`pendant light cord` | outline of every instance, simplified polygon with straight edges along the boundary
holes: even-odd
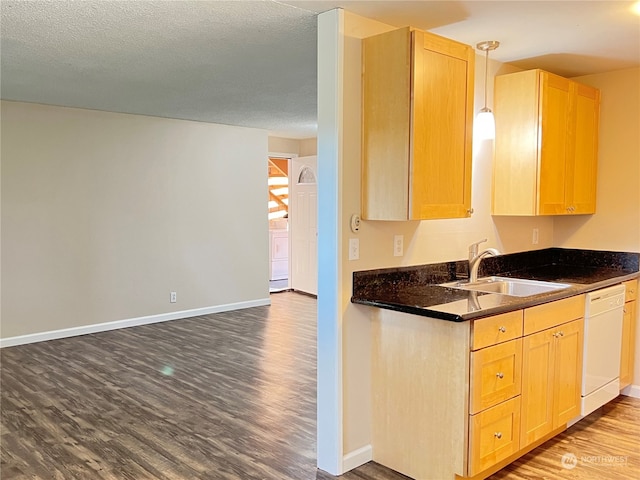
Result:
[[[487,100],[488,80],[488,61],[489,49],[485,50],[485,76],[484,101],[484,105],[485,111],[487,108]]]
[[[476,48],[485,52],[485,74],[484,97],[484,106],[481,111],[484,112],[492,112],[487,106],[488,88],[488,78],[489,80],[488,71],[488,63],[489,51],[494,50],[500,46],[500,42],[496,41],[485,41],[477,44]]]

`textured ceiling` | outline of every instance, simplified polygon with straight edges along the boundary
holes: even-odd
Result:
[[[297,131],[313,136],[316,123],[316,13],[273,2],[249,1],[123,1],[31,2],[2,0],[1,48],[2,98],[52,104],[264,128],[272,130]]]
[[[277,135],[302,138],[316,135],[316,14],[339,6],[361,15],[397,26],[412,25],[473,45],[482,40],[498,40],[503,43],[490,57],[523,68],[542,68],[567,76],[603,72],[640,65],[640,17],[630,14],[630,1],[351,1],[202,1],[108,1],[1,1],[1,94],[6,99],[264,128]]]

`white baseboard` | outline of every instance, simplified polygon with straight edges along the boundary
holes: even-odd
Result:
[[[640,398],[640,385],[636,385],[632,384],[621,390],[621,394],[635,398]]]
[[[261,306],[270,305],[270,298],[267,298],[200,308],[159,314],[89,325],[11,337],[0,339],[0,348],[15,346],[57,339],[70,337],[119,329],[197,316],[223,312]]]
[[[343,458],[343,472],[345,473],[366,463],[372,460],[372,445],[367,445],[347,454]]]

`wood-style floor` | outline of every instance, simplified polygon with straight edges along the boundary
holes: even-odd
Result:
[[[315,298],[289,292],[272,295],[272,305],[90,335],[1,349],[0,479],[221,479],[328,480],[336,478],[315,469],[316,401],[316,340]],[[640,478],[640,400],[622,397],[500,472],[491,479],[597,479]],[[340,477],[346,480],[396,480],[408,478],[371,462]],[[575,454],[575,469],[563,468],[561,459],[563,454]]]

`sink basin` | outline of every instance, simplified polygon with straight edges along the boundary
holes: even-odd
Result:
[[[570,287],[570,284],[540,281],[532,280],[492,276],[478,279],[475,283],[459,282],[451,282],[440,285],[446,287],[472,291],[476,291],[488,293],[494,293],[522,297],[545,293]]]

